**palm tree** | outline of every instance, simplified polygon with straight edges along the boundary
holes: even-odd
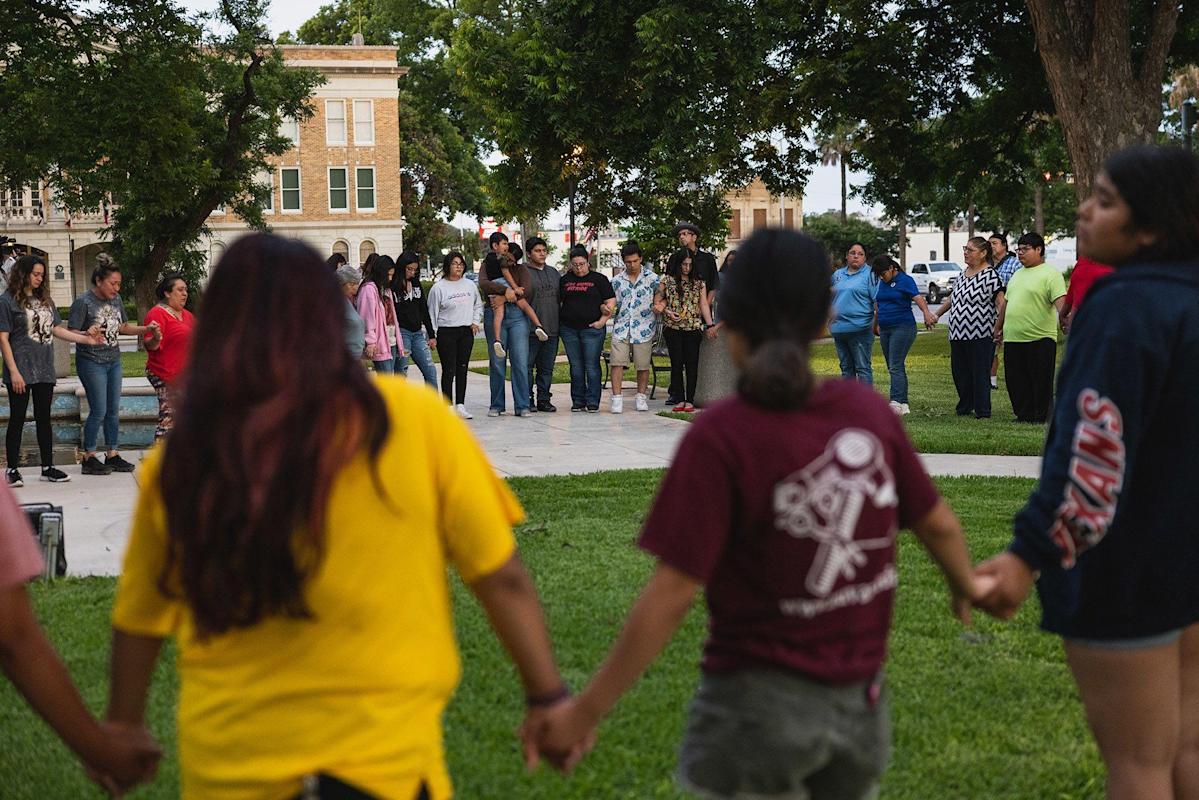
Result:
[[[853,151],[856,137],[858,130],[857,126],[841,124],[836,127],[819,141],[821,164],[825,166],[840,165],[841,177],[841,225],[847,224],[847,160]]]

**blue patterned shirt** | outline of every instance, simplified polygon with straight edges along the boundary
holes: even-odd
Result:
[[[1021,264],[1017,256],[1010,251],[994,268],[998,273],[1005,287],[1006,287],[1015,271],[1021,268]]]
[[[660,280],[659,276],[644,265],[636,281],[630,281],[626,273],[621,273],[612,279],[612,288],[615,293],[616,309],[612,336],[613,340],[635,343],[651,342],[656,335],[657,319],[653,311],[654,296]]]

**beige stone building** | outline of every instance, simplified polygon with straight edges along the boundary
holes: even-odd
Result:
[[[760,180],[756,178],[748,186],[726,193],[726,200],[730,206],[730,231],[724,247],[717,256],[722,257],[728,250],[736,248],[758,228],[767,227],[782,227],[801,229],[803,225],[803,199],[801,195],[790,195],[784,196],[772,194]]]
[[[325,256],[339,250],[355,265],[375,251],[396,255],[403,249],[398,116],[398,81],[408,70],[397,65],[395,48],[384,46],[333,46],[287,45],[280,48],[289,65],[318,69],[327,80],[313,95],[314,116],[302,122],[285,120],[280,131],[295,143],[284,155],[272,159],[271,169],[259,178],[271,186],[271,200],[264,209],[266,222],[275,233],[303,239]],[[0,192],[0,234],[15,240],[21,249],[45,255],[54,302],[65,306],[88,286],[88,275],[105,243],[99,232],[108,224],[110,209],[71,215],[55,205],[53,195],[41,186]],[[212,266],[230,242],[249,230],[234,214],[219,207],[209,219],[210,236],[202,242]]]

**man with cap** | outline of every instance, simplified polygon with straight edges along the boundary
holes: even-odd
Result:
[[[675,226],[674,233],[681,248],[686,249],[691,255],[693,273],[699,279],[703,281],[706,288],[709,307],[714,308],[719,280],[719,273],[715,256],[711,253],[699,249],[698,243],[700,231],[697,225],[688,221],[680,221]],[[672,406],[681,401],[683,394],[682,386],[676,386],[672,379],[665,405]]]

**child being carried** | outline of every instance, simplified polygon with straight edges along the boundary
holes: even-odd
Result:
[[[548,341],[548,335],[543,329],[539,319],[529,302],[524,297],[525,291],[513,277],[511,268],[515,263],[517,257],[511,252],[488,254],[483,263],[486,279],[512,290],[516,296],[515,303],[534,325],[533,333],[541,342]],[[506,356],[506,351],[502,345],[500,336],[504,315],[504,308],[507,303],[505,293],[488,296],[494,317],[492,349],[496,357],[502,358]]]

